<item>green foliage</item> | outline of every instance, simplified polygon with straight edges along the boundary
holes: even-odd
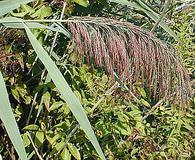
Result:
[[[0,117],[3,123],[10,138],[21,159],[27,159],[27,158],[24,147],[22,143],[22,140],[20,136],[20,133],[17,126],[14,116],[12,112],[11,106],[8,98],[8,94],[6,88],[1,71],[0,73],[0,86],[1,90],[0,95],[1,99],[0,104]]]
[[[146,117],[148,109],[144,105],[139,107],[129,99],[126,98],[128,94],[123,91],[123,89],[119,89],[111,95],[106,96],[104,100],[100,103],[98,108],[91,114],[92,124],[96,128],[95,132],[108,157],[115,159],[128,159],[133,158],[140,159],[138,158],[146,159],[153,158],[162,159],[166,158],[171,159],[177,159],[180,157],[185,158],[194,156],[193,148],[194,142],[193,143],[194,135],[193,136],[194,128],[194,110],[190,109],[187,111],[180,111],[177,105],[170,108],[169,104],[160,105],[156,110]],[[108,78],[105,84],[105,75],[96,70],[91,74],[85,71],[91,70],[84,65],[83,67],[79,67],[77,72],[74,71],[74,75],[79,75],[83,78],[77,82],[79,82],[77,88],[81,90],[81,85],[82,86],[86,85],[87,89],[82,96],[82,99],[86,99],[83,103],[85,107],[90,113],[90,109],[93,108],[93,100],[97,98],[96,102],[99,100],[106,90],[112,86],[112,84]],[[139,91],[142,98],[147,100],[146,94],[143,88]],[[95,157],[91,152],[90,148],[86,157]],[[100,89],[104,87],[104,92]],[[98,85],[93,83],[98,82]]]
[[[8,13],[13,10],[17,8],[22,4],[24,4],[32,1],[34,0],[14,0],[16,1],[10,0],[2,0],[0,3],[1,8],[0,15],[0,16],[4,16],[3,15]]]
[[[184,61],[185,64],[189,71],[189,72],[194,79],[195,77],[195,44],[195,35],[194,37],[195,32],[195,28],[194,21],[195,11],[191,11],[193,12],[182,13],[179,13],[175,15],[176,24],[178,24],[174,27],[178,29],[178,35],[180,39],[180,43],[177,44],[177,47],[181,57],[183,57]]]
[[[63,36],[71,37],[68,31],[58,23],[55,27],[46,23],[42,24],[33,22],[25,23],[29,28],[33,28],[32,33],[37,37],[33,41],[35,48],[39,46],[36,40],[37,39],[55,62],[66,81],[60,84],[64,86],[67,82],[83,106],[100,145],[108,160],[119,159],[194,159],[195,155],[195,97],[192,97],[192,101],[186,110],[181,110],[179,106],[171,104],[167,98],[156,106],[157,102],[149,96],[149,91],[140,84],[134,84],[131,91],[138,98],[141,103],[137,103],[124,86],[117,84],[111,79],[106,72],[94,65],[89,66],[86,62],[85,58],[82,59],[83,64],[79,64],[74,62],[72,50],[68,50],[69,56],[64,52],[67,48],[69,39]],[[78,159],[99,159],[99,155],[95,150],[85,133],[82,126],[80,126],[60,92],[61,86],[55,87],[55,81],[50,80],[59,75],[52,76],[46,71],[44,66],[40,60],[36,58],[36,53],[29,45],[27,37],[23,36],[22,41],[20,35],[24,35],[23,30],[17,34],[6,34],[1,32],[0,40],[6,40],[0,46],[0,50],[8,55],[13,54],[15,55],[5,61],[1,52],[0,59],[0,68],[4,78],[9,95],[10,104],[19,128],[25,149],[29,159],[58,159],[63,160]],[[175,42],[175,45],[178,49],[180,56],[183,57],[184,65],[187,67],[193,83],[195,77],[194,58],[194,26],[193,22],[194,14],[194,8],[191,13],[169,13],[167,17],[171,17],[175,24],[168,23],[170,27],[176,31],[181,42]],[[11,16],[27,19],[43,20],[47,18],[53,18],[54,14],[60,16],[62,6],[59,1],[53,1],[50,6],[48,0],[30,4],[24,5],[10,13]],[[94,13],[91,6],[99,6],[98,14],[106,16],[126,17],[126,11],[120,11],[113,14],[111,10],[121,6],[108,5],[104,0],[89,2],[81,0],[82,1],[67,1],[67,6],[65,11],[65,15],[76,14]],[[0,153],[4,160],[12,156],[17,158],[16,151],[5,146],[13,146],[6,136],[11,134],[8,129],[6,134],[1,122],[0,129]],[[134,16],[141,22],[137,24],[145,25],[149,29],[153,25],[147,21],[142,8],[141,12],[133,12],[126,20],[135,22]],[[172,40],[162,29],[157,28],[158,36],[172,44]],[[151,7],[158,12],[162,9],[159,1],[150,1]],[[16,144],[20,140],[19,133],[15,135],[18,131],[14,131],[14,135],[9,137],[15,145],[14,140],[11,139],[14,136]],[[21,157],[26,157],[22,146],[20,143],[20,148],[15,148]],[[13,117],[10,111],[7,110],[2,112],[1,117]],[[12,19],[1,19],[0,22],[6,21],[13,22]],[[56,30],[58,33],[57,39],[53,41]],[[13,27],[17,23],[9,23],[9,27]],[[23,24],[17,24],[19,28],[24,28]],[[0,104],[7,107],[1,99]],[[51,47],[54,42],[53,52],[51,52]],[[11,124],[11,118],[8,120],[4,119]],[[2,121],[6,127],[6,123],[3,118]],[[55,70],[53,74],[60,73]],[[80,11],[80,5],[84,6]],[[0,93],[5,95],[6,91]],[[14,39],[9,37],[14,35]],[[16,125],[10,129],[13,130]],[[42,59],[46,58],[45,54]],[[42,49],[42,53],[46,53]]]
[[[157,22],[160,16],[159,17],[158,13],[156,13],[154,9],[148,6],[147,3],[143,2],[145,1],[140,0],[136,0],[132,2],[130,2],[126,0],[109,0],[112,2],[118,3],[123,5],[127,5],[128,6],[133,7],[137,10],[142,11],[149,17],[156,22]],[[169,27],[162,19],[159,23],[160,26],[168,33],[173,37],[176,39],[174,40],[178,40],[178,37],[177,36]]]

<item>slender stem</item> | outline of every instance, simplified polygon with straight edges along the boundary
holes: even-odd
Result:
[[[35,20],[24,20],[22,19],[14,21],[15,20],[1,20],[0,18],[0,25],[1,23],[3,24],[7,24],[12,23],[10,24],[17,23],[68,23],[66,22],[75,23],[90,23],[97,24],[97,22],[89,19],[90,20],[85,19],[81,20],[83,19],[62,19],[64,20],[56,19],[51,19]],[[115,26],[125,23],[123,22],[118,21],[119,24],[115,23],[111,21],[112,22],[102,22],[98,21],[99,26],[100,24],[109,25],[115,25]],[[95,16],[94,19],[95,21]]]
[[[163,10],[159,18],[156,22],[151,30],[152,33],[157,27],[162,20],[166,14],[167,13],[167,9],[168,9],[172,1],[173,0],[167,0],[167,1]]]
[[[55,34],[53,42],[49,53],[50,53],[51,56],[52,53],[54,48],[57,38],[59,32],[57,31]],[[63,18],[66,6],[66,4],[68,3],[64,2],[63,8],[61,13],[60,20],[64,19]]]
[[[37,20],[39,19],[32,20],[34,19],[30,20],[23,20],[23,19],[19,21],[18,20],[16,21],[6,21],[8,20],[5,21],[1,20],[0,23],[6,23],[4,24],[9,23],[23,23],[21,22],[27,23],[38,22],[42,23],[40,22],[45,23],[53,23],[56,22],[54,23],[63,22],[71,22],[80,21],[78,20],[70,19],[72,20],[68,19],[63,20],[65,19],[62,20],[58,19],[49,19]]]
[[[174,92],[174,93],[170,95],[163,98],[156,103],[151,109],[142,119],[143,120],[144,120],[156,110],[164,101],[170,98],[176,94],[176,92]]]
[[[77,131],[80,127],[80,125],[78,123],[67,136],[66,139],[66,143],[68,143],[70,139]]]
[[[189,9],[190,8],[195,6],[195,2],[192,1],[194,0],[187,2],[185,2],[181,5],[175,9],[176,14],[177,13],[182,12]]]
[[[115,82],[114,85],[110,86],[112,87],[110,88],[106,91],[104,95],[101,96],[101,97],[91,110],[87,113],[89,114],[92,114],[97,107],[106,97],[106,96],[110,95],[114,92],[114,88],[115,90],[119,85],[119,83],[117,82]]]
[[[43,160],[42,156],[39,154],[38,150],[35,145],[33,141],[29,132],[27,132],[28,137],[31,142],[35,152],[40,160]]]
[[[33,112],[34,105],[36,102],[36,100],[38,93],[37,91],[34,96],[30,110],[29,114],[27,119],[26,126],[29,124],[32,112]]]
[[[140,101],[131,91],[119,78],[116,73],[114,73],[116,80],[124,89],[126,89],[133,98],[138,104],[142,104]]]

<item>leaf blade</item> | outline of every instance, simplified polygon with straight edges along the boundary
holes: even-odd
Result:
[[[8,94],[6,88],[3,77],[1,71],[0,73],[0,90],[1,88],[0,95],[0,118],[2,121],[5,127],[10,139],[12,142],[19,156],[22,160],[27,160],[27,156],[25,150],[20,134],[15,118],[13,114],[9,100]]]
[[[153,10],[143,2],[140,0],[134,2],[130,2],[126,0],[110,0],[110,2],[112,2],[120,4],[129,6],[142,11],[149,17],[156,22],[158,21],[159,17],[159,15]],[[179,39],[177,36],[170,28],[162,19],[161,22],[159,24],[166,32],[176,40],[178,41]]]
[[[2,16],[17,8],[22,4],[24,4],[34,1],[32,0],[2,0],[4,1],[0,1],[0,7],[1,5],[0,10],[0,16]]]
[[[42,62],[45,66],[48,72],[54,83],[58,89],[60,93],[61,93],[63,98],[67,103],[70,109],[82,128],[86,134],[96,150],[100,157],[105,160],[105,157],[103,153],[95,135],[91,127],[90,123],[82,106],[79,101],[75,95],[72,91],[68,84],[59,70],[56,65],[51,59],[47,53],[40,44],[28,27],[24,24],[24,27],[26,31],[28,37],[37,55]]]
[[[71,35],[68,30],[67,30],[56,23],[55,24],[56,27],[52,26],[47,26],[40,23],[34,22],[26,22],[26,24],[29,28],[33,28],[48,29],[55,32],[59,32],[65,35],[66,37],[70,38],[71,36]],[[12,28],[24,28],[23,23],[22,25],[23,19],[12,17],[6,17],[1,19],[0,20],[0,24],[1,22],[4,26]]]

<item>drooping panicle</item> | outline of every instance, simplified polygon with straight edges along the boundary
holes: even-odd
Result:
[[[164,44],[150,32],[147,32],[140,28],[130,23],[99,17],[72,17],[74,18],[69,18],[67,22],[68,28],[72,34],[72,44],[74,44],[74,51],[77,58],[85,56],[88,60],[88,62],[93,62],[97,65],[106,69],[114,79],[114,72],[118,75],[120,79],[127,82],[130,87],[136,82],[142,82],[147,87],[153,97],[159,99],[167,96],[174,95],[175,99],[183,103],[191,96],[191,91],[189,81],[189,77],[179,58],[175,50],[171,49]]]

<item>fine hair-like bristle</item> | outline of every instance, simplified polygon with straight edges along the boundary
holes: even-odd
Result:
[[[121,80],[124,79],[128,83],[130,87],[136,82],[142,82],[148,89],[153,97],[159,99],[167,96],[173,95],[174,99],[181,103],[183,103],[187,101],[191,95],[191,90],[189,82],[189,77],[178,56],[176,51],[174,49],[170,49],[151,33],[144,30],[130,23],[101,17],[72,17],[67,20],[68,28],[72,34],[72,39],[71,43],[74,44],[74,52],[77,58],[78,59],[84,56],[87,58],[88,62],[93,62],[100,67],[104,67],[111,75],[114,79],[114,73],[116,73]]]

